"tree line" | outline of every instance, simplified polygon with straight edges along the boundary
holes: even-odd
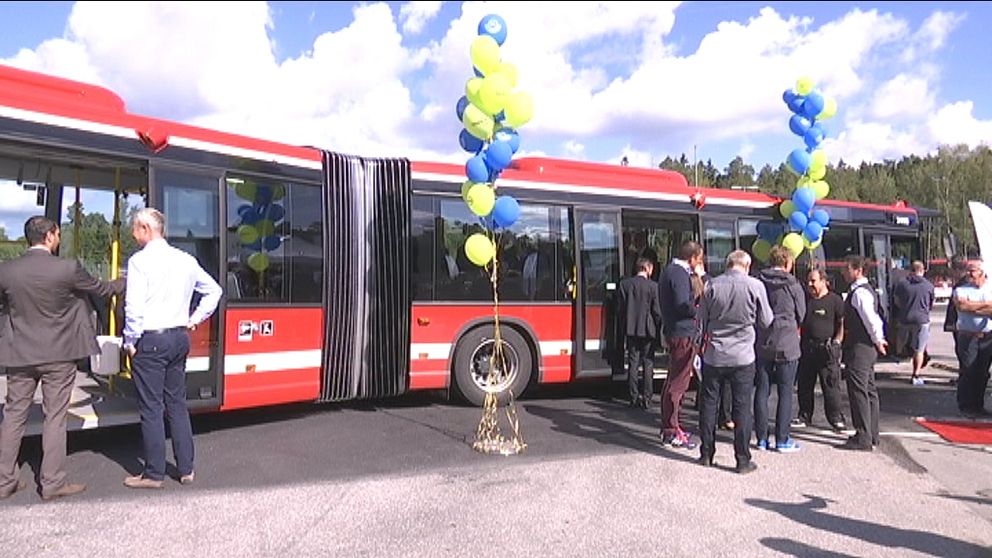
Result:
[[[931,236],[932,257],[944,256],[940,240],[952,232],[957,242],[957,252],[973,256],[977,254],[977,245],[967,201],[992,202],[992,150],[987,146],[969,147],[965,145],[939,147],[937,153],[923,157],[910,155],[899,160],[851,165],[841,160],[835,165],[828,165],[826,180],[830,186],[829,199],[890,205],[897,200],[903,200],[912,206],[934,209],[942,214],[934,220]],[[679,158],[667,157],[657,166],[684,174],[689,183],[704,187],[726,188],[735,187],[755,187],[764,194],[786,197],[791,196],[798,178],[783,162],[776,168],[768,164],[757,170],[738,155],[722,170],[714,166],[711,160],[699,162],[697,169],[684,153]]]

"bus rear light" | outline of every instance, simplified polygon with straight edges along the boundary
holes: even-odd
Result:
[[[429,354],[427,353],[418,353],[418,359],[424,360],[429,358]]]
[[[255,373],[256,371],[256,365],[252,364],[249,364],[245,366],[245,372],[248,373]]]

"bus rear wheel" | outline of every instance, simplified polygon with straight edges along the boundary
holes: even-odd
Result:
[[[520,333],[512,327],[504,326],[500,328],[502,358],[494,358],[497,345],[492,324],[471,329],[459,341],[454,356],[454,368],[453,373],[455,385],[464,399],[473,405],[480,406],[484,404],[486,393],[491,390],[497,394],[500,406],[508,403],[510,392],[516,399],[522,394],[530,381],[533,364],[530,348]]]

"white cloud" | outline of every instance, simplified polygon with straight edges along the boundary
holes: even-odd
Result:
[[[966,17],[962,14],[958,14],[951,12],[937,11],[932,14],[924,21],[916,35],[919,40],[931,51],[937,50],[944,46],[947,38],[950,34]]]
[[[904,74],[900,74],[884,84],[876,90],[871,104],[871,115],[875,118],[883,120],[904,116],[918,116],[928,114],[933,108],[935,104],[935,94],[931,92],[929,83],[926,79]]]
[[[901,130],[888,123],[855,121],[849,123],[836,139],[828,139],[823,142],[822,146],[831,162],[835,163],[841,159],[850,164],[856,164],[862,161],[877,161],[898,159],[908,153],[927,154],[930,149],[926,142],[920,139],[916,129]]]
[[[440,10],[442,2],[438,1],[413,1],[405,4],[400,8],[400,19],[403,23],[403,29],[404,33],[417,34],[421,32],[426,24],[436,16]]]
[[[974,104],[970,101],[963,101],[944,106],[932,116],[927,123],[929,132],[934,141],[941,144],[966,144],[972,147],[979,145],[992,145],[992,120],[978,120],[972,113]]]
[[[648,168],[653,168],[655,164],[654,158],[651,153],[635,149],[628,144],[622,149],[618,155],[605,162],[619,165],[625,156],[629,166],[633,167]]]
[[[577,159],[585,159],[585,145],[574,140],[568,140],[562,145],[562,150],[568,158]]]
[[[750,161],[749,160],[751,155],[753,154],[757,147],[752,141],[747,141],[742,144],[737,154],[746,162]]]

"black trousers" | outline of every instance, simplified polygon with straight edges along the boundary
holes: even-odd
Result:
[[[700,417],[701,456],[712,458],[715,453],[716,423],[720,383],[726,379],[730,384],[732,395],[732,418],[735,423],[734,436],[734,450],[737,466],[743,466],[751,461],[749,442],[752,431],[752,398],[755,376],[755,364],[735,367],[715,367],[704,364],[702,375],[702,405]]]
[[[957,332],[956,337],[956,350],[959,363],[959,380],[957,386],[957,402],[959,410],[967,412],[981,411],[984,407],[985,392],[988,384],[992,362],[992,335],[987,334],[980,337],[974,334],[966,332]]]
[[[647,402],[650,402],[652,395],[654,339],[649,337],[626,336],[628,367],[628,389],[631,402],[637,402],[639,396]],[[638,368],[644,369],[640,389],[638,389]]]
[[[812,419],[815,408],[814,390],[818,379],[823,394],[825,415],[828,423],[846,422],[842,406],[842,381],[840,364],[842,347],[829,341],[802,339],[802,354],[799,364],[797,393],[799,406],[799,416],[808,421]]]
[[[869,448],[879,443],[879,399],[875,381],[874,365],[877,359],[877,349],[873,346],[860,343],[856,343],[844,348],[844,361],[846,365],[848,394],[850,402],[852,423],[856,432],[853,439],[854,444]]]

